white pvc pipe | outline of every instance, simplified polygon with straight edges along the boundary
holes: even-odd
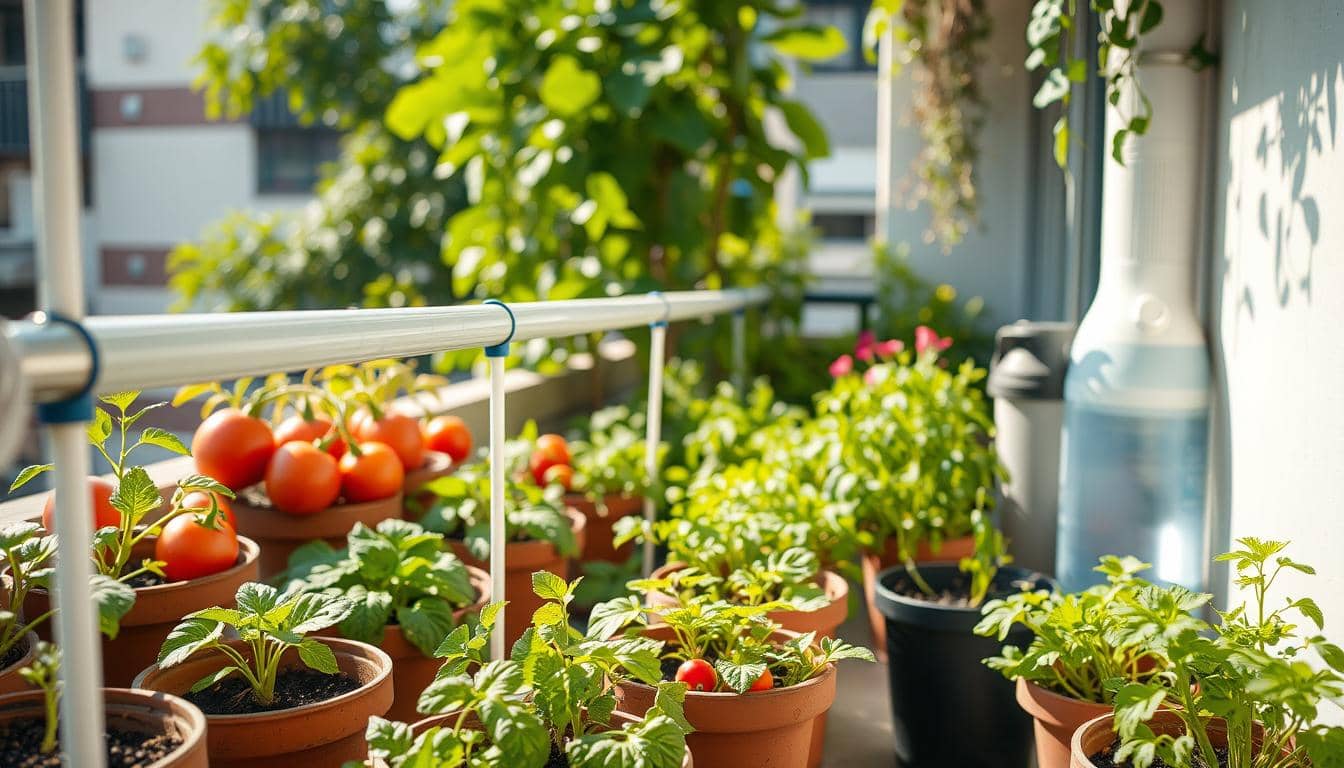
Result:
[[[490,524],[490,556],[489,565],[492,589],[491,602],[505,601],[505,547],[506,543],[505,504],[505,387],[504,356],[489,357],[490,394],[489,407]],[[497,660],[506,659],[505,636],[505,615],[507,606],[499,610],[490,640],[491,658]]]
[[[73,12],[71,0],[27,0],[25,7],[31,145],[35,184],[34,210],[37,227],[39,299],[42,306],[75,321],[82,320],[84,303],[80,235],[80,179]],[[53,604],[57,609],[54,634],[64,654],[59,676],[63,687],[60,730],[64,765],[82,768],[103,768],[106,757],[103,714],[101,647],[90,593],[92,521],[87,483],[90,461],[84,422],[48,425],[55,464],[57,559]]]
[[[895,22],[892,18],[878,43],[876,132],[875,222],[875,238],[881,243],[895,242],[898,234],[892,231],[894,218],[892,214],[896,181],[899,175],[894,167],[893,147],[895,123],[894,72],[894,38],[892,28]]]
[[[645,469],[651,483],[656,487],[658,466],[657,453],[661,438],[661,428],[663,404],[663,385],[666,331],[666,324],[656,323],[650,329],[650,360],[646,431]],[[647,578],[654,568],[655,550],[652,536],[646,535],[643,543],[642,562],[642,573]],[[652,495],[646,494],[644,502],[644,517],[647,534],[656,518],[656,503]]]
[[[746,384],[746,332],[745,313],[739,309],[731,315],[732,382],[739,396],[743,395]]]

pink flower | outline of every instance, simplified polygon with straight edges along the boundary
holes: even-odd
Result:
[[[874,361],[875,353],[875,346],[871,345],[869,346],[861,347],[856,349],[855,356],[858,359],[866,363],[871,363]]]
[[[937,352],[947,349],[952,343],[951,338],[940,338],[935,331],[927,326],[920,325],[915,330],[915,345],[916,353],[921,355],[927,350],[931,349]]]
[[[880,342],[875,345],[876,354],[883,359],[889,359],[894,357],[904,350],[904,343],[898,339],[891,339],[886,341]]]
[[[846,354],[841,356],[831,363],[829,367],[829,372],[833,377],[838,378],[852,373],[854,365],[854,360],[850,355]]]
[[[885,378],[885,368],[881,366],[875,366],[866,370],[863,377],[865,384],[870,387],[876,386],[881,381]]]
[[[863,330],[858,335],[855,348],[856,353],[872,347],[876,342],[876,337],[874,332],[870,330]]]

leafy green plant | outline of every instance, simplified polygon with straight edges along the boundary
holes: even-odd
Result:
[[[354,611],[354,604],[346,598],[327,594],[307,592],[292,588],[283,592],[267,585],[247,581],[236,592],[236,608],[211,607],[187,615],[166,638],[157,657],[161,668],[175,667],[199,652],[217,653],[227,659],[225,666],[197,681],[191,688],[192,693],[201,691],[234,674],[242,676],[248,684],[255,702],[266,707],[273,702],[281,658],[289,649],[296,649],[300,660],[307,667],[329,675],[338,673],[337,659],[331,649],[319,640],[304,635],[341,623]],[[224,636],[227,629],[246,645],[245,651],[240,651],[228,644]]]
[[[785,431],[799,426],[808,415],[804,409],[777,400],[769,379],[762,377],[754,381],[749,392],[741,393],[729,382],[719,382],[711,397],[694,399],[687,407],[685,416],[697,426],[683,438],[684,464],[690,478],[714,474],[727,466],[762,456],[771,446],[766,428],[776,426]],[[672,472],[672,478],[683,479],[682,475]]]
[[[1012,556],[1007,553],[1005,537],[980,507],[971,513],[974,547],[971,555],[961,558],[958,569],[969,578],[968,602],[971,607],[979,607],[990,593],[999,570],[1012,562]],[[923,584],[926,593],[931,591]]]
[[[1094,570],[1105,575],[1108,582],[1080,592],[1064,594],[1042,590],[1021,592],[984,604],[982,621],[975,628],[976,634],[1004,639],[1013,627],[1020,624],[1029,628],[1035,637],[1025,651],[1013,645],[1004,646],[1000,655],[984,661],[1010,680],[1024,679],[1061,695],[1097,704],[1113,704],[1117,680],[1126,683],[1145,683],[1161,677],[1168,667],[1165,657],[1149,647],[1142,636],[1126,631],[1127,607],[1137,601],[1140,591],[1154,586],[1138,575],[1151,566],[1132,557],[1104,556]]]
[[[1325,622],[1321,610],[1311,598],[1286,599],[1282,607],[1270,608],[1268,594],[1278,576],[1290,570],[1312,575],[1315,569],[1281,554],[1288,543],[1248,537],[1236,540],[1240,548],[1216,558],[1235,565],[1237,586],[1250,592],[1250,600],[1220,615],[1216,633],[1190,613],[1210,599],[1181,588],[1144,587],[1131,604],[1126,604],[1123,630],[1169,660],[1169,667],[1149,682],[1124,684],[1115,694],[1115,724],[1121,740],[1116,762],[1127,760],[1137,768],[1148,768],[1157,758],[1176,768],[1225,765],[1231,768],[1303,768],[1338,764],[1344,757],[1344,728],[1318,724],[1321,703],[1344,698],[1344,651],[1317,633],[1299,633],[1298,621],[1307,620],[1319,631]],[[1162,706],[1169,707],[1184,726],[1178,734],[1157,734],[1147,723]],[[1214,717],[1226,723],[1228,742],[1226,761],[1221,763],[1206,730]],[[1325,664],[1319,667],[1307,662],[1310,655],[1318,656]]]
[[[532,624],[514,645],[509,660],[487,660],[488,639],[501,604],[487,606],[477,627],[460,626],[447,637],[437,653],[445,661],[437,679],[421,695],[419,707],[424,714],[449,716],[416,737],[406,725],[373,718],[367,731],[371,757],[388,761],[395,768],[414,765],[470,765],[485,768],[541,768],[553,754],[563,754],[572,768],[676,768],[685,755],[685,733],[690,730],[681,709],[686,687],[678,683],[660,683],[654,706],[639,722],[613,729],[611,716],[617,704],[612,686],[631,677],[653,684],[659,682],[659,642],[639,637],[609,641],[577,632],[569,623],[569,609],[578,585],[543,571],[533,575],[533,590],[547,602],[534,613]]]
[[[39,641],[36,656],[30,666],[21,669],[19,673],[25,681],[42,692],[43,698],[44,730],[39,749],[44,754],[50,754],[56,751],[59,720],[59,709],[60,697],[59,674],[61,663],[61,654],[59,648],[45,641]]]
[[[575,471],[573,487],[593,501],[601,512],[605,511],[606,496],[643,497],[654,489],[655,483],[646,470],[645,415],[643,411],[632,411],[628,406],[618,405],[601,409],[592,413],[584,427],[585,439],[570,441],[571,465]],[[660,444],[657,458],[660,466],[667,453],[667,444]]]
[[[445,551],[443,536],[410,522],[393,519],[381,521],[374,530],[358,522],[347,536],[348,547],[338,551],[322,540],[310,542],[292,553],[285,576],[290,589],[348,598],[354,607],[337,627],[343,637],[381,646],[385,628],[392,623],[399,627],[407,640],[425,655],[431,657],[455,625],[454,612],[481,599],[472,585],[467,567],[454,555]]]

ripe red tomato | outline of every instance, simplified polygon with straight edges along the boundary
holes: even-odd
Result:
[[[675,676],[675,681],[686,683],[689,691],[713,692],[717,686],[717,675],[713,667],[706,661],[702,659],[691,659],[684,662],[678,669]]]
[[[323,438],[332,429],[332,422],[319,418],[308,421],[299,415],[293,415],[283,421],[274,429],[274,442],[277,447],[286,443],[295,441],[310,442]]]
[[[155,543],[155,559],[162,561],[165,576],[171,581],[182,581],[204,577],[227,570],[236,564],[239,551],[239,543],[233,527],[222,516],[216,519],[217,529],[207,528],[199,522],[196,514],[190,513],[173,518],[164,526]]]
[[[473,438],[465,423],[460,417],[453,415],[441,415],[429,421],[423,428],[424,443],[428,449],[448,454],[455,464],[465,461],[470,454],[473,443]]]
[[[275,449],[274,437],[267,422],[247,415],[236,409],[230,408],[215,412],[198,427],[192,441],[192,451],[197,469],[200,473],[213,478],[232,489],[238,490],[254,484],[265,476],[268,464]]]
[[[536,442],[536,446],[530,458],[529,467],[534,480],[539,485],[545,485],[545,473],[552,467],[558,465],[568,465],[570,461],[570,456],[567,444],[562,436],[555,434],[546,434],[539,437]]]
[[[87,478],[91,499],[94,531],[104,527],[117,527],[120,523],[120,512],[111,505],[109,500],[116,487],[114,483],[98,477],[91,476]],[[42,513],[42,525],[49,532],[54,532],[55,492],[48,494]]]
[[[562,464],[556,464],[547,469],[543,475],[544,485],[559,484],[567,491],[572,490],[574,471],[570,466]]]
[[[405,473],[398,455],[386,444],[375,442],[359,443],[361,453],[358,457],[352,452],[346,453],[339,461],[342,494],[347,502],[355,503],[389,498],[402,489]]]
[[[277,448],[265,474],[265,490],[276,509],[294,515],[310,515],[326,509],[336,501],[340,493],[341,481],[337,460],[309,443],[291,442]]]
[[[749,692],[772,690],[774,686],[774,682],[772,674],[768,668],[764,670],[761,676],[757,678],[749,688]]]
[[[187,508],[210,510],[210,496],[214,495],[222,515],[233,528],[237,528],[236,518],[226,497],[201,491],[194,491],[184,496],[181,501],[181,506]]]
[[[404,470],[409,471],[420,468],[423,464],[425,444],[418,421],[413,417],[388,411],[384,413],[383,418],[375,420],[368,415],[352,420],[351,434],[360,442],[380,442],[390,447],[400,459]]]

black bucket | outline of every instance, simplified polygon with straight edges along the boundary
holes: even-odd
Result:
[[[907,576],[905,567],[894,567],[879,573],[875,601],[886,620],[888,665],[897,765],[907,768],[1028,768],[1032,753],[1032,720],[1016,703],[1013,683],[984,665],[981,659],[998,654],[1005,643],[1025,648],[1032,634],[1019,624],[1002,644],[994,637],[979,637],[971,631],[981,618],[979,609],[947,606],[903,596],[892,589]],[[1023,568],[1003,568],[997,573],[992,594],[1023,589],[1053,589],[1051,579]],[[941,592],[964,578],[955,563],[932,563],[919,566],[919,573],[933,590]]]

